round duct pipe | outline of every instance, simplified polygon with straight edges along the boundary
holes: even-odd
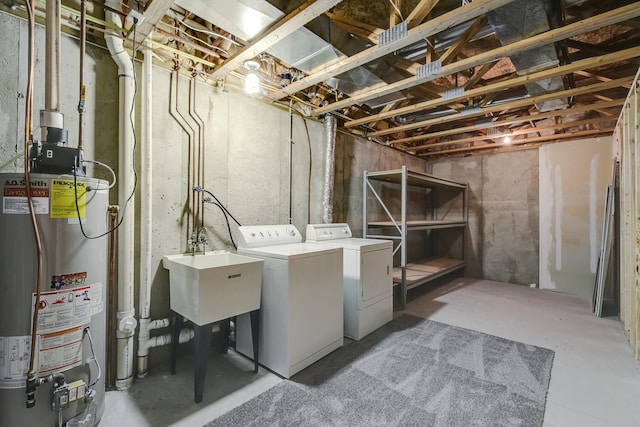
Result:
[[[323,223],[333,223],[333,217],[334,182],[335,178],[335,151],[336,129],[336,119],[333,115],[327,114],[324,118],[325,159],[325,163],[324,182],[322,204],[323,209],[322,218]]]

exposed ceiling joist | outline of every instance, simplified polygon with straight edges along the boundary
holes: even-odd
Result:
[[[465,91],[463,94],[445,99],[441,98],[414,104],[410,106],[376,114],[362,119],[355,120],[345,123],[345,127],[351,127],[367,123],[371,121],[385,119],[404,114],[414,113],[420,111],[448,104],[454,101],[495,93],[502,90],[523,85],[526,83],[563,75],[569,73],[626,60],[640,56],[640,46],[622,51],[583,60],[566,65],[511,79]]]
[[[402,138],[398,138],[391,142],[394,145],[412,142],[419,142],[438,137],[460,134],[477,130],[508,126],[520,123],[549,118],[559,117],[563,114],[578,114],[590,111],[605,111],[609,108],[619,107],[624,104],[624,99],[607,102],[602,102],[582,105],[559,111],[537,113],[512,119],[508,119],[496,120],[489,124],[478,124],[430,132],[425,134]],[[411,148],[417,147],[413,145]]]
[[[546,142],[560,142],[561,140],[578,139],[606,135],[610,135],[614,129],[612,126],[611,128],[593,129],[575,132],[571,132],[560,134],[556,134],[549,136],[531,138],[515,141],[508,144],[489,144],[464,147],[446,150],[436,151],[419,154],[417,156],[424,157],[439,156],[448,154],[461,153],[470,153],[476,151],[483,150],[500,149],[501,147],[509,147],[527,144]]]
[[[268,96],[272,100],[278,100],[336,75],[353,69],[430,36],[438,33],[446,29],[475,18],[489,11],[509,3],[514,0],[476,0],[474,2],[456,9],[409,30],[407,36],[382,46],[376,45],[350,57],[344,58],[339,58],[334,61],[322,65],[311,71],[308,76],[281,89],[273,92]]]
[[[470,118],[492,113],[498,113],[508,109],[518,108],[549,100],[566,97],[593,93],[627,85],[633,80],[633,76],[629,76],[607,82],[602,82],[594,84],[537,96],[533,97],[527,97],[523,99],[517,100],[496,105],[492,105],[477,112],[467,113],[458,113],[410,124],[399,126],[393,128],[372,132],[369,136],[374,137],[386,135],[413,129],[418,129],[422,127],[454,121],[461,118]]]
[[[408,28],[413,28],[420,24],[424,20],[437,4],[438,4],[439,0],[421,0],[415,7],[406,19]]]
[[[370,89],[363,89],[353,94],[348,98],[314,110],[313,114],[318,115],[333,111],[395,92],[407,89],[424,82],[448,75],[502,58],[520,52],[561,40],[599,28],[606,25],[611,25],[640,15],[640,7],[636,4],[630,4],[566,26],[552,30],[470,57],[442,67],[441,71],[433,74],[426,79],[407,78],[395,83]]]
[[[128,36],[132,37],[135,32],[135,39],[136,44],[141,45],[144,41],[151,33],[159,22],[172,6],[175,0],[151,0],[147,5],[143,13],[144,19],[141,23],[137,25],[135,31],[130,31]]]
[[[342,0],[309,0],[277,22],[258,36],[251,42],[239,50],[225,61],[211,73],[213,78],[222,78],[232,71],[240,67],[247,60],[252,58],[265,51],[276,43],[284,38],[340,2]]]

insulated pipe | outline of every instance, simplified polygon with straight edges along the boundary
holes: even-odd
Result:
[[[135,80],[133,61],[125,51],[123,40],[112,32],[107,32],[104,37],[112,58],[118,66],[119,86],[119,176],[118,195],[122,213],[122,222],[119,228],[118,249],[118,280],[117,329],[116,334],[117,346],[116,389],[127,389],[133,382],[134,335],[137,324],[135,319],[134,296],[134,275],[133,262],[135,258],[134,249],[134,220],[135,206],[134,187],[135,183],[134,158],[134,131],[131,119],[134,104]],[[116,13],[107,11],[107,20],[117,26],[122,27],[121,18]],[[115,10],[119,10],[121,4],[116,0],[106,0],[105,5]]]
[[[335,170],[335,154],[336,132],[336,120],[334,116],[330,114],[326,114],[324,120],[325,152],[325,164],[324,183],[322,205],[323,209],[323,213],[322,217],[323,223],[329,224],[333,222],[333,206],[334,192]]]
[[[46,0],[45,35],[45,110],[54,111],[59,111],[59,92],[60,82],[59,78],[60,70],[60,30],[61,26],[60,9],[60,0]]]
[[[140,285],[139,294],[139,317],[140,327],[138,337],[137,364],[137,377],[142,378],[147,375],[148,367],[148,350],[147,343],[150,333],[150,308],[152,277],[152,250],[153,246],[152,223],[152,201],[153,185],[152,174],[153,168],[152,147],[152,55],[151,44],[150,40],[145,40],[144,60],[142,66],[142,99],[141,130],[141,168],[142,172],[141,181],[140,234],[140,266],[139,281]]]

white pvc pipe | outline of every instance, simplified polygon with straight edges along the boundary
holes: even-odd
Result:
[[[137,367],[137,376],[141,378],[146,376],[148,368],[148,348],[147,344],[150,334],[150,311],[151,289],[153,275],[151,266],[152,262],[152,168],[153,164],[152,159],[152,52],[150,48],[150,43],[147,39],[145,45],[144,60],[142,66],[142,97],[141,132],[141,163],[142,175],[141,179],[140,236],[140,275],[139,310],[140,328],[138,338]]]
[[[134,223],[135,199],[133,194],[134,186],[134,155],[133,151],[134,131],[130,117],[134,104],[134,72],[132,60],[124,49],[123,40],[111,33],[106,33],[104,38],[113,60],[118,66],[119,88],[119,202],[122,214],[122,222],[119,228],[118,243],[118,288],[117,329],[116,333],[117,345],[116,388],[121,389],[127,389],[133,382],[133,369],[134,344],[133,339],[137,323],[135,319],[134,296],[134,271],[133,267],[134,253]],[[113,12],[107,12],[108,21],[122,28],[121,18]],[[117,10],[121,7],[117,0],[106,0],[105,5]]]
[[[59,111],[59,90],[60,86],[59,82],[60,64],[60,30],[61,26],[60,13],[60,0],[46,0],[45,51],[45,102],[44,106],[45,110],[54,111]]]
[[[146,343],[147,351],[151,348],[167,345],[172,343],[172,334],[165,334],[163,335],[156,336],[150,339]],[[179,340],[180,344],[190,341],[194,337],[195,333],[193,329],[185,328],[180,331]]]

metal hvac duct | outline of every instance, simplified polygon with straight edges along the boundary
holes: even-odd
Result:
[[[335,24],[325,15],[321,15],[272,46],[266,52],[303,72],[309,72],[317,67],[334,60],[344,55],[352,55],[365,48],[362,42],[352,36]],[[178,6],[245,40],[250,40],[285,15],[293,5],[285,0],[215,0],[175,0]],[[339,91],[348,94],[384,82],[380,77],[376,76],[371,70],[376,68],[376,61],[362,66],[328,79],[325,83]],[[398,92],[365,102],[372,108],[404,99],[404,94]],[[388,65],[380,68],[390,72]],[[389,80],[398,80],[390,76]]]
[[[549,5],[547,0],[516,0],[508,4],[487,13],[488,20],[494,29],[502,45],[506,45],[549,30],[550,28],[545,6]],[[559,61],[554,44],[550,44],[513,54],[510,58],[520,76],[559,66]],[[531,97],[565,89],[563,80],[560,76],[524,84]],[[536,105],[539,111],[549,111],[567,107],[568,103],[565,97],[554,100],[545,101]]]

